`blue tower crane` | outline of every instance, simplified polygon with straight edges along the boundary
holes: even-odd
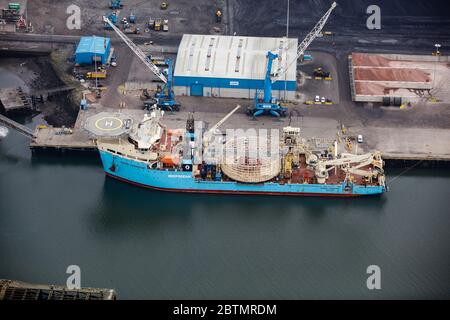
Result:
[[[118,35],[145,65],[149,69],[164,83],[163,87],[159,87],[154,97],[149,99],[144,102],[144,107],[149,108],[156,104],[160,108],[164,110],[177,111],[180,109],[180,104],[175,101],[175,96],[173,90],[173,63],[171,59],[166,59],[165,61],[168,66],[167,72],[162,72],[140,48],[135,44],[116,26],[107,17],[103,17],[103,19]]]
[[[272,97],[272,84],[279,78],[288,71],[290,66],[294,63],[302,56],[304,56],[304,52],[321,31],[335,7],[338,5],[334,1],[331,6],[323,16],[300,44],[297,49],[297,56],[284,68],[279,68],[273,75],[271,72],[274,58],[275,60],[279,56],[269,51],[267,55],[268,61],[266,73],[264,81],[264,90],[263,99],[258,98],[262,90],[258,89],[255,96],[255,100],[253,108],[249,108],[247,113],[255,117],[264,114],[269,114],[278,117],[285,116],[287,112],[287,108],[280,105],[280,103],[276,98]]]
[[[275,54],[269,51],[267,54],[268,61],[267,66],[266,73],[264,81],[263,98],[261,100],[260,95],[261,91],[262,90],[258,89],[255,95],[254,104],[253,108],[248,109],[247,113],[251,116],[256,117],[263,114],[269,114],[278,117],[282,116],[282,117],[286,116],[288,108],[281,106],[281,105],[278,99],[272,96],[272,76],[271,72],[273,64],[274,59],[278,58],[278,54]]]
[[[168,65],[167,72],[167,81],[164,85],[155,95],[156,103],[158,107],[164,110],[175,111],[179,111],[181,105],[175,101],[175,95],[173,91],[173,61],[169,58],[164,61]]]

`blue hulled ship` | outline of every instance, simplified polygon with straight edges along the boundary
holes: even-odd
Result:
[[[383,163],[380,152],[362,154],[338,153],[337,142],[318,146],[300,135],[300,128],[292,127],[283,128],[276,151],[267,152],[268,139],[254,136],[232,136],[216,135],[217,126],[206,132],[196,132],[192,116],[188,119],[186,129],[169,130],[162,123],[163,111],[155,109],[131,130],[126,138],[99,139],[97,143],[105,173],[109,176],[134,185],[158,190],[175,192],[294,196],[325,196],[348,197],[383,194],[386,190]]]

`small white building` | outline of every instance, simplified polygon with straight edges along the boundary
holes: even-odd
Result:
[[[212,35],[200,35],[184,34],[178,50],[174,73],[174,90],[176,95],[224,97],[243,98],[253,99],[257,89],[262,89],[267,67],[267,53],[270,51],[280,56],[273,61],[272,74],[281,66],[284,70],[289,66],[288,71],[273,84],[273,96],[285,99],[294,99],[296,89],[296,62],[291,63],[297,56],[298,39]]]

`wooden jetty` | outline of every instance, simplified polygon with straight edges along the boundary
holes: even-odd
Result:
[[[5,116],[0,114],[0,124],[2,124],[12,129],[13,129],[26,136],[33,139],[35,138],[35,135],[33,131],[27,127],[13,120],[12,120]]]
[[[34,137],[30,143],[30,147],[33,152],[38,151],[54,151],[52,150],[61,151],[95,151],[96,149],[95,139],[89,135],[87,131],[83,129],[83,125],[90,113],[90,112],[80,110],[75,124],[73,128],[56,128],[51,126],[41,125],[37,126],[34,133]]]
[[[16,88],[4,88],[0,89],[0,105],[2,110],[7,114],[13,112],[28,112],[32,111],[32,105],[30,100],[20,87]]]
[[[33,284],[17,281],[0,279],[0,301],[3,300],[117,300],[117,293],[113,289],[91,288],[69,289],[67,287],[54,285],[47,285]]]

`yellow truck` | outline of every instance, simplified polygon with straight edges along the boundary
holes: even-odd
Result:
[[[89,79],[105,79],[107,75],[106,72],[99,71],[97,72],[87,72],[86,74],[86,78]]]
[[[162,24],[162,20],[160,19],[156,19],[154,23],[154,30],[156,31],[160,31],[161,29]]]

